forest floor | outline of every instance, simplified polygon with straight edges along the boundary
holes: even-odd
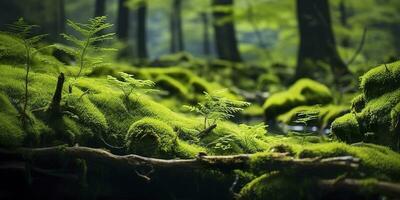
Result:
[[[400,195],[400,156],[398,152],[398,127],[400,67],[399,63],[383,65],[373,69],[362,77],[360,91],[340,95],[343,103],[335,103],[338,94],[323,84],[309,79],[302,79],[292,84],[284,84],[284,74],[265,71],[265,76],[255,81],[253,71],[257,67],[216,61],[208,64],[204,60],[181,54],[164,57],[146,67],[139,67],[115,61],[107,65],[82,72],[82,76],[77,76],[79,69],[73,63],[65,64],[64,58],[49,50],[38,54],[32,61],[32,68],[27,77],[24,53],[19,47],[1,51],[0,68],[0,172],[1,176],[0,199],[15,198],[31,198],[138,199],[271,199],[397,199]],[[1,45],[17,43],[13,38],[0,34]],[[276,124],[283,124],[287,127],[307,127],[311,130],[284,130]],[[212,67],[214,72],[203,70]],[[276,129],[287,134],[277,134]],[[245,88],[258,88],[252,91]]]

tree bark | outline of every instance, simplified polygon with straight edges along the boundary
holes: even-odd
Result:
[[[348,19],[350,16],[349,9],[347,5],[346,4],[345,0],[341,0],[339,4],[340,20],[342,26],[346,28],[350,28],[350,24],[348,23]],[[346,36],[347,37],[343,38],[341,42],[342,46],[346,47],[350,47],[350,38]]]
[[[61,107],[62,91],[65,79],[64,73],[60,73],[60,74],[58,77],[57,85],[54,93],[52,101],[49,107],[49,110],[52,117],[56,117],[60,115],[61,115]]]
[[[326,71],[322,70],[326,64],[330,67],[328,70],[332,72],[336,83],[340,82],[340,78],[350,73],[346,65],[340,57],[336,48],[336,42],[333,33],[330,12],[328,0],[297,0],[297,11],[298,27],[300,34],[300,45],[298,53],[298,58],[296,72],[296,78],[300,78],[307,77],[323,81],[326,77]],[[319,74],[315,72],[321,72]]]
[[[95,3],[95,10],[94,17],[105,16],[106,14],[105,15],[106,9],[106,0],[96,0]]]
[[[209,57],[211,53],[210,44],[209,27],[209,14],[208,16],[207,12],[203,12],[202,14],[201,12],[201,17],[203,25],[203,54],[207,57]]]
[[[128,1],[126,0],[119,0],[118,3],[118,10],[117,23],[117,27],[116,34],[119,40],[123,42],[127,42],[128,38],[129,28],[129,9],[127,8],[125,4]]]
[[[138,6],[137,11],[137,51],[138,57],[141,63],[146,61],[148,57],[147,46],[147,36],[146,32],[147,32],[146,28],[147,10],[147,5],[146,1],[142,1]]]
[[[249,168],[253,154],[246,154],[222,156],[202,156],[192,159],[173,159],[169,160],[145,157],[133,154],[127,155],[115,155],[105,150],[93,148],[75,146],[71,147],[63,146],[55,146],[57,147],[33,148],[21,148],[14,151],[5,150],[0,149],[0,155],[5,158],[13,158],[48,159],[57,159],[61,158],[82,159],[87,161],[115,167],[131,168],[133,169],[145,166],[150,166],[155,169],[175,169],[179,168],[190,169],[195,169],[210,168],[226,170],[243,169]],[[281,153],[273,153],[266,155],[269,158],[263,160],[261,166],[262,170],[276,170],[291,167],[306,170],[320,169],[321,171],[328,170],[338,171],[343,170],[353,170],[358,168],[359,159],[349,156],[326,158],[322,159],[316,158],[305,158],[299,159],[291,157]]]
[[[318,184],[322,189],[329,190],[339,190],[343,189],[345,190],[349,190],[356,193],[362,191],[366,193],[371,193],[382,194],[386,195],[390,197],[399,197],[400,195],[400,185],[395,183],[387,182],[384,181],[368,180],[348,179],[345,179],[341,180],[320,180]]]
[[[219,58],[224,60],[228,60],[234,62],[240,62],[242,61],[240,53],[238,48],[238,44],[236,36],[236,32],[233,17],[233,10],[234,0],[213,0],[212,2],[213,10],[214,26],[216,46],[217,53]]]
[[[65,7],[65,0],[59,0],[58,3],[57,21],[57,35],[56,33],[57,41],[59,42],[63,41],[63,39],[60,35],[61,33],[65,33],[66,20]]]
[[[170,48],[171,53],[174,53],[184,51],[184,42],[182,26],[182,19],[181,15],[182,7],[182,0],[173,0],[171,12],[170,26],[171,38],[171,50]]]

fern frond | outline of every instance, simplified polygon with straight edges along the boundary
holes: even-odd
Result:
[[[88,37],[90,33],[90,32],[87,28],[86,26],[85,28],[85,24],[82,24],[76,23],[70,20],[67,20],[67,25],[71,27],[74,30],[84,36]]]
[[[123,72],[120,72],[118,73],[122,80],[120,80],[117,78],[112,76],[108,76],[107,78],[110,83],[121,90],[124,94],[126,99],[127,98],[132,94],[138,95],[139,94],[146,94],[160,91],[151,88],[156,84],[152,81],[148,80],[141,80],[133,78],[133,75],[128,74]]]
[[[75,75],[75,79],[79,78],[82,72],[87,71],[86,68],[90,68],[91,69],[96,67],[108,65],[104,63],[102,58],[97,56],[93,57],[88,56],[92,51],[101,52],[107,50],[113,50],[108,48],[99,47],[95,44],[99,44],[99,42],[113,39],[114,33],[100,34],[100,32],[113,26],[112,24],[106,23],[107,17],[103,16],[89,19],[87,23],[77,23],[67,19],[67,24],[81,36],[77,37],[69,34],[61,34],[65,39],[73,44],[74,48],[69,48],[61,47],[61,50],[69,54],[74,56],[78,62],[79,68],[79,72]]]
[[[80,47],[84,47],[84,41],[79,40],[79,39],[72,35],[62,34],[61,35],[62,37],[68,41],[69,41]]]
[[[211,93],[204,92],[204,99],[205,99],[203,103],[198,103],[197,106],[185,106],[187,109],[188,107],[190,112],[195,112],[201,115],[205,118],[205,122],[204,127],[206,127],[207,123],[207,119],[211,119],[215,122],[222,119],[228,119],[234,116],[234,114],[243,111],[243,107],[250,105],[248,102],[232,100],[219,96],[228,90],[224,89],[222,90],[215,91]]]
[[[76,57],[80,56],[79,55],[79,53],[76,48],[75,48],[61,44],[54,44],[53,46],[57,49],[64,52],[64,53],[68,53],[66,54]]]

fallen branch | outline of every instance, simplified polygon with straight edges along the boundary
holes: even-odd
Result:
[[[252,157],[258,154],[248,154],[221,156],[203,156],[192,159],[173,159],[169,160],[163,159],[145,157],[133,154],[127,155],[115,155],[102,149],[75,146],[71,147],[61,146],[56,147],[38,148],[21,148],[14,151],[0,150],[0,156],[4,156],[21,158],[38,159],[44,158],[63,159],[67,158],[74,159],[82,159],[91,162],[118,167],[125,167],[134,169],[145,166],[150,166],[155,169],[164,168],[175,168],[195,169],[208,168],[228,170],[249,168]],[[317,158],[308,158],[298,159],[279,153],[266,154],[266,159],[262,159],[261,164],[262,168],[268,170],[277,170],[289,167],[297,167],[303,169],[312,169],[316,168],[327,169],[354,169],[358,167],[359,159],[350,156],[327,158],[323,159]]]
[[[400,184],[381,181],[364,179],[366,180],[350,179],[345,179],[341,180],[323,180],[319,181],[319,186],[323,188],[324,189],[331,190],[344,189],[356,192],[361,191],[372,193],[382,194],[387,195],[393,197],[400,197]]]
[[[361,40],[359,45],[356,51],[352,57],[347,61],[346,65],[348,66],[352,64],[361,52],[361,50],[362,50],[365,43],[367,32],[367,28],[364,28]]]
[[[63,73],[60,73],[59,77],[58,75],[58,79],[56,89],[54,93],[52,101],[49,107],[49,110],[52,115],[59,115],[61,114],[61,110],[60,106],[62,97],[62,91],[65,80],[65,77]]]
[[[204,131],[199,132],[199,136],[202,137],[207,136],[210,132],[211,134],[212,130],[214,130],[217,126],[217,124],[214,124],[210,126],[203,130]]]

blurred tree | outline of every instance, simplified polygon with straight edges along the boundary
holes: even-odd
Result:
[[[65,0],[58,0],[58,8],[57,12],[56,29],[57,35],[56,37],[58,42],[64,41],[63,40],[63,39],[60,35],[61,33],[65,33],[66,20],[65,7]]]
[[[336,48],[336,44],[332,29],[329,4],[328,0],[297,0],[297,11],[298,27],[300,34],[300,44],[296,72],[296,78],[308,77],[326,82],[326,71],[321,70],[328,66],[333,73],[335,83],[339,83],[342,76],[350,74],[350,73],[346,65],[340,57]]]
[[[346,0],[340,0],[339,6],[340,18],[340,22],[343,27],[348,29],[352,27],[351,26],[349,22],[348,22],[350,17],[352,16],[350,7],[346,4]],[[341,42],[341,45],[344,47],[350,47],[350,38],[348,37],[344,37]]]
[[[138,4],[136,14],[137,12],[137,52],[140,63],[145,62],[148,56],[147,47],[146,27],[147,9],[147,4],[146,0],[141,0]]]
[[[119,0],[118,3],[118,10],[117,23],[117,27],[116,34],[119,40],[123,42],[127,42],[128,38],[129,26],[129,10],[126,4],[127,2],[127,0]]]
[[[96,0],[95,3],[95,10],[94,17],[105,16],[106,6],[106,0]]]
[[[0,0],[0,25],[3,30],[5,24],[10,24],[15,21],[20,17],[22,16],[23,12],[23,11],[19,5],[19,3],[15,1],[5,0]]]
[[[203,24],[203,54],[208,57],[209,57],[211,53],[210,44],[209,27],[209,16],[207,12],[202,12],[201,14],[200,12],[202,22]]]
[[[236,36],[236,32],[234,22],[233,12],[233,8],[234,0],[213,0],[212,3],[213,8],[214,26],[216,46],[218,56],[220,59],[227,60],[235,62],[240,62],[242,61],[238,47],[238,44]]]
[[[182,27],[182,19],[181,15],[182,7],[182,0],[173,0],[172,5],[170,22],[171,40],[171,50],[170,48],[171,53],[175,53],[177,52],[184,51],[184,41]]]

